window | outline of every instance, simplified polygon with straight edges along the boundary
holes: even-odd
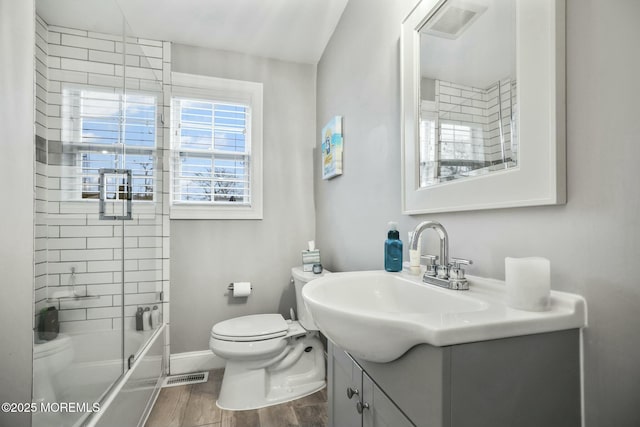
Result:
[[[103,168],[110,169],[132,169],[132,200],[137,201],[153,201],[155,192],[154,162],[156,143],[156,121],[157,99],[155,95],[127,92],[126,94],[116,93],[113,89],[107,90],[95,88],[77,88],[67,87],[63,89],[62,124],[62,137],[65,147],[63,152],[71,154],[74,160],[69,166],[76,166],[75,171],[69,171],[71,177],[77,176],[79,181],[67,180],[66,199],[74,200],[87,199],[99,199],[99,170]],[[115,190],[107,192],[107,199],[119,199],[126,193]],[[118,183],[112,183],[111,188],[119,188]]]
[[[438,116],[434,102],[422,100],[421,103],[420,128],[419,156],[420,162],[419,176],[420,180],[420,187],[425,187],[438,182],[439,162],[440,155],[438,142],[436,138],[436,131],[438,124]]]
[[[171,148],[172,152],[171,217],[190,219],[262,219],[262,84],[256,83],[172,73],[173,94],[171,106]]]
[[[175,131],[177,154],[176,174],[174,192],[174,202],[204,202],[238,204],[250,204],[251,200],[249,167],[250,161],[249,144],[249,110],[248,106],[178,98],[173,100],[173,107],[176,112],[177,123]]]
[[[441,180],[451,179],[456,176],[467,176],[472,171],[487,166],[485,159],[485,150],[483,126],[481,124],[456,122],[441,120],[440,125],[440,139],[441,143],[440,152],[441,157],[440,162],[440,174]]]

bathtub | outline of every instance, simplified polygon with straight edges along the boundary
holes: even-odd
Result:
[[[130,377],[133,369],[137,369],[136,376],[148,379],[146,383],[154,386],[163,369],[164,325],[159,329],[147,331],[126,331],[123,343],[122,331],[114,330],[62,334],[50,343],[34,344],[34,353],[40,356],[34,359],[34,402],[38,404],[60,402],[86,403],[89,408],[95,403],[100,403],[100,412],[104,413],[107,409],[106,404],[113,402],[115,397],[110,395],[123,389],[119,384],[125,377]],[[85,425],[93,412],[38,412],[33,415],[32,427],[75,426]],[[64,354],[64,358],[58,355],[55,363],[56,369],[51,369],[51,359],[58,354]],[[129,358],[132,354],[136,363],[129,368]],[[152,346],[156,350],[150,355],[144,354]],[[45,344],[52,348],[44,348]],[[65,366],[60,366],[62,360]]]

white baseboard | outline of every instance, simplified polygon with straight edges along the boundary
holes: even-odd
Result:
[[[215,369],[224,368],[225,364],[225,360],[217,356],[209,350],[202,351],[198,351],[178,353],[170,355],[170,365],[169,369],[170,375],[184,374]]]

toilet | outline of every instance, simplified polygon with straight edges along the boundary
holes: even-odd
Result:
[[[292,274],[296,295],[298,320],[286,320],[279,314],[262,314],[237,317],[217,323],[212,328],[209,345],[214,354],[226,360],[226,365],[217,406],[229,410],[245,410],[261,408],[297,399],[315,392],[325,387],[325,369],[324,348],[318,337],[318,329],[304,304],[301,293],[302,288],[306,283],[327,273],[317,274],[302,271],[302,267],[293,267]]]

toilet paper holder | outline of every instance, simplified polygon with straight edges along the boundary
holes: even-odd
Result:
[[[227,286],[227,288],[229,291],[233,291],[234,289],[234,284],[233,282],[231,283]],[[250,287],[251,291],[253,288],[252,284]]]

